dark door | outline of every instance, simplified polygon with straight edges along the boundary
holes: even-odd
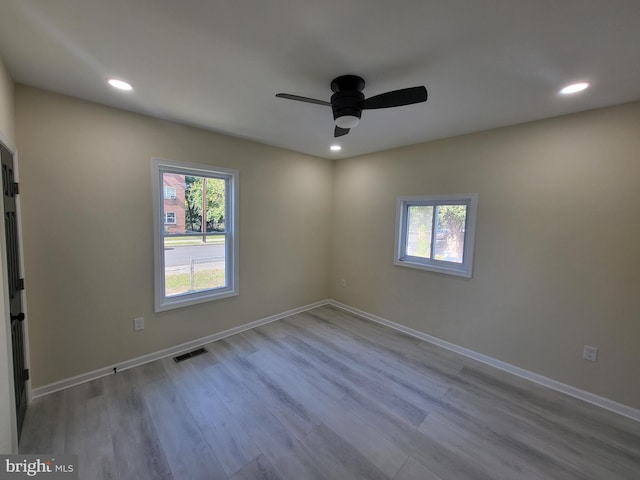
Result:
[[[15,392],[18,432],[20,433],[26,410],[26,382],[28,378],[28,372],[25,368],[25,357],[23,327],[22,323],[25,317],[22,311],[21,291],[23,287],[23,281],[20,275],[16,204],[15,198],[18,188],[14,182],[13,157],[10,151],[0,144],[2,172],[2,181],[7,252],[8,288],[9,295],[13,361]]]

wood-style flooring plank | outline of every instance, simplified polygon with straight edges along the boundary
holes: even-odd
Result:
[[[467,365],[467,359],[458,355],[446,355],[451,353],[403,333],[332,307],[321,307],[310,312],[341,328],[363,338],[363,342],[373,347],[376,345],[388,354],[396,356],[413,364],[417,362],[436,374],[444,373],[454,375]],[[429,348],[423,348],[426,344]]]
[[[226,480],[227,476],[214,453],[203,437],[194,419],[173,385],[169,382],[159,381],[147,385],[143,395],[151,418],[153,422],[173,476],[177,479],[190,478],[201,478]]]
[[[294,400],[288,392],[272,381],[269,376],[252,367],[249,357],[241,356],[241,350],[236,350],[232,341],[221,340],[216,346],[215,353],[219,355],[224,355],[226,359],[225,365],[243,384],[247,389],[253,392],[256,397],[260,398],[263,403],[268,406],[272,414],[298,439],[302,438],[312,431],[318,423],[302,404]]]
[[[111,430],[114,455],[117,460],[118,471],[121,479],[134,478],[141,480],[174,480],[163,449],[143,398],[143,393],[129,375],[124,376],[124,372],[103,378],[107,405],[109,422]]]
[[[349,393],[349,388],[345,387],[333,376],[327,374],[318,368],[317,364],[313,362],[303,354],[299,354],[285,345],[279,338],[285,337],[272,337],[270,333],[266,333],[260,329],[256,329],[249,332],[243,332],[243,335],[254,335],[258,338],[270,342],[269,349],[264,349],[258,354],[251,359],[259,358],[259,355],[270,355],[276,358],[293,370],[302,376],[308,381],[312,381],[314,389],[318,390],[324,395],[334,400],[339,400]]]
[[[355,365],[370,378],[374,378],[386,385],[389,391],[397,393],[400,397],[405,398],[417,408],[421,410],[428,411],[430,404],[443,396],[449,388],[413,370],[404,368],[400,365],[389,362],[379,361],[380,357],[366,348],[361,348],[357,340],[339,333],[316,321],[311,321],[300,314],[300,322],[284,321],[285,325],[289,325],[297,332],[302,333],[301,337],[319,348],[330,352],[331,356],[347,365]]]
[[[407,455],[384,437],[372,426],[353,415],[346,414],[336,400],[317,388],[316,376],[307,375],[298,368],[294,368],[279,355],[263,351],[258,353],[250,359],[254,369],[261,369],[265,374],[269,375],[274,383],[278,383],[326,425],[339,435],[355,448],[368,460],[391,479],[398,471],[407,459]]]
[[[358,369],[358,365],[344,363],[338,360],[319,345],[314,345],[306,339],[302,339],[298,336],[291,335],[282,339],[286,344],[300,353],[304,353],[322,366],[337,378],[344,379],[350,387],[368,396],[373,396],[405,420],[414,426],[418,426],[426,416],[426,412],[412,404],[405,398],[388,388],[388,384],[378,377]]]
[[[229,480],[285,480],[271,465],[264,455],[261,455],[244,466],[234,475]]]
[[[318,470],[323,472],[329,479],[340,479],[349,478],[373,480],[384,480],[388,478],[385,474],[374,466],[371,462],[349,443],[344,440],[329,428],[321,424],[301,441],[302,445],[306,447]]]
[[[65,454],[65,436],[66,414],[65,391],[58,391],[47,396],[36,399],[28,406],[20,441],[20,452],[26,454]]]
[[[304,452],[296,438],[297,432],[292,431],[279,421],[271,412],[268,406],[263,403],[261,398],[255,395],[245,387],[241,379],[237,378],[224,364],[220,363],[205,369],[207,379],[213,389],[244,428],[277,471],[285,478],[307,478],[311,480],[327,480],[321,472],[315,469],[308,454]]]
[[[427,469],[413,458],[409,457],[398,473],[392,480],[442,480],[442,479]]]
[[[534,413],[541,414],[558,424],[565,425],[581,435],[586,434],[596,440],[600,439],[602,443],[624,451],[631,456],[640,456],[640,433],[632,427],[633,423],[627,421],[619,422],[620,417],[604,410],[558,393],[547,388],[529,383],[498,371],[485,371],[473,368],[465,367],[460,373],[460,377],[488,389],[512,403],[525,408]]]
[[[204,438],[222,466],[227,476],[231,476],[243,467],[258,457],[261,453],[257,446],[223,403],[211,390],[208,383],[197,366],[197,362],[189,362],[176,364],[171,358],[163,361],[168,374],[177,390],[182,393],[181,397]],[[201,369],[213,364],[202,357],[198,357]]]
[[[443,399],[445,403],[460,412],[465,412],[478,426],[484,426],[515,445],[521,445],[537,457],[544,460],[546,465],[556,465],[561,469],[577,470],[583,478],[632,478],[640,469],[640,456],[629,455],[603,440],[598,432],[587,435],[575,430],[567,423],[533,412],[522,404],[507,401],[503,398],[488,391],[452,388]]]
[[[404,383],[412,382],[415,386],[427,391],[433,397],[440,397],[449,389],[449,384],[443,381],[441,376],[431,375],[427,372],[421,371],[390,357],[382,346],[375,342],[369,342],[360,336],[340,328],[325,319],[323,315],[304,312],[301,322],[295,322],[302,327],[307,326],[307,329],[345,351],[349,352],[356,356],[360,362],[382,371],[397,381]]]
[[[461,457],[455,452],[435,439],[429,437],[420,432],[388,410],[382,405],[377,404],[374,399],[361,396],[353,396],[349,395],[339,402],[341,407],[347,414],[359,416],[363,420],[374,426],[381,436],[386,438],[408,455],[416,459],[430,470],[439,475],[444,479],[467,480],[492,480],[493,477],[477,467],[474,463],[472,458]]]
[[[384,326],[376,324],[368,320],[362,319],[328,307],[324,307],[318,310],[318,316],[360,338],[362,343],[386,358],[392,358],[404,364],[430,375],[448,385],[450,380],[455,380],[460,370],[466,366],[467,359],[458,355],[456,361],[443,358],[436,350],[429,348],[421,348],[425,342],[418,340]],[[336,314],[330,314],[335,310]]]
[[[468,459],[476,468],[495,479],[510,480],[514,478],[525,480],[541,480],[549,478],[520,458],[519,451],[511,449],[488,433],[484,434],[476,429],[464,429],[461,424],[436,413],[431,413],[417,430],[442,445],[449,451],[453,452],[458,456]],[[578,480],[578,478],[567,472],[555,470],[556,479]],[[505,455],[503,450],[509,450],[510,455]],[[482,448],[478,448],[481,444]]]
[[[118,472],[112,441],[112,436],[107,407],[106,397],[102,395],[102,378],[66,390],[66,404],[65,453],[78,455],[78,478],[89,478],[97,480],[104,480],[121,478]]]

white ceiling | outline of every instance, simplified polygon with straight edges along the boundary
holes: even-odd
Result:
[[[0,54],[15,81],[65,94],[322,157],[341,158],[444,137],[601,107],[640,99],[640,0],[120,0],[0,0]],[[280,91],[329,101],[331,79],[342,74],[358,74],[366,80],[365,97],[409,86],[426,85],[430,96],[427,103],[384,110],[363,111],[362,123],[337,141],[344,149],[336,155],[328,150],[334,141],[331,108],[274,98]],[[579,80],[593,83],[591,89],[575,96],[563,97],[556,94],[563,85]],[[128,80],[136,90],[123,94],[106,86],[105,79],[113,76]]]

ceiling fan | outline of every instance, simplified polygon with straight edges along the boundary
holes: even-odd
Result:
[[[408,105],[427,101],[427,91],[424,86],[414,87],[396,90],[384,93],[365,99],[363,92],[365,81],[361,77],[353,75],[345,75],[335,78],[330,85],[331,89],[334,93],[331,97],[330,102],[284,93],[277,93],[276,97],[320,105],[332,107],[335,122],[334,137],[339,137],[348,134],[350,129],[358,125],[362,114],[362,110],[386,108]]]

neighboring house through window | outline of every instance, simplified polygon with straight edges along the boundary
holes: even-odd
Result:
[[[166,233],[175,234],[185,233],[185,175],[177,173],[167,172],[163,178],[163,207],[165,215],[165,229]],[[173,218],[169,218],[169,213],[171,213]]]

